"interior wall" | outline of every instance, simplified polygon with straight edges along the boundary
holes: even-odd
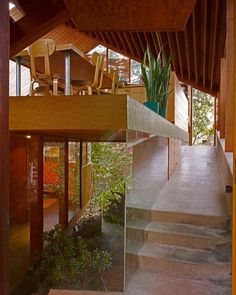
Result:
[[[28,218],[28,209],[27,186],[27,153],[26,138],[22,136],[14,135],[10,135],[10,147],[9,164],[10,176],[9,174],[10,179],[9,184],[9,212],[10,222],[17,223],[23,223],[27,222]]]

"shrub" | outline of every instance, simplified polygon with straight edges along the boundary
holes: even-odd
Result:
[[[86,242],[81,238],[77,236],[69,234],[67,230],[58,225],[54,229],[44,234],[43,239],[47,245],[43,251],[41,261],[37,273],[37,279],[39,287],[48,289],[52,288],[65,289],[92,289],[91,284],[101,280],[101,276],[103,272],[111,267],[111,255],[106,251],[98,250],[100,249],[89,250]]]

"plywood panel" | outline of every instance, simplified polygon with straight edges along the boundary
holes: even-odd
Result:
[[[188,132],[188,100],[177,78],[175,80],[175,125]]]
[[[109,0],[101,1],[96,1],[96,5],[94,4],[94,0],[66,0],[65,2],[70,13],[77,26],[80,31],[99,31],[97,30],[106,31],[151,31],[174,30],[178,31],[183,30],[195,4],[195,0],[168,0],[170,1],[162,0],[157,1],[153,0],[148,1],[144,0],[135,1],[137,0],[117,0],[115,3]]]
[[[144,86],[134,86],[130,85],[132,86],[125,86],[121,88],[118,89],[118,94],[126,94],[133,98],[137,100],[138,102],[143,103],[147,100],[146,97],[146,90]]]

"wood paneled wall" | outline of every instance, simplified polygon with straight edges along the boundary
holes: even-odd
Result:
[[[17,224],[22,223],[26,223],[28,220],[28,211],[27,188],[26,184],[27,176],[27,150],[26,141],[25,137],[17,135],[11,135],[10,140],[10,148],[9,171],[10,169],[9,178],[10,176],[9,183],[10,183],[9,188],[9,211],[10,223],[15,223]]]
[[[188,100],[176,76],[174,72],[172,72],[170,83],[170,94],[168,98],[167,113],[167,119],[174,124],[187,132],[188,132]]]
[[[8,285],[9,280],[8,269],[8,192],[9,188],[8,173],[8,127],[8,96],[9,74],[9,22],[9,1],[5,0],[1,0],[0,17],[0,87],[0,287],[0,291],[2,295],[8,295]]]

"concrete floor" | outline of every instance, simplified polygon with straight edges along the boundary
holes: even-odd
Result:
[[[186,213],[192,214],[214,216],[223,216],[227,215],[227,205],[226,200],[227,196],[224,192],[224,189],[218,167],[218,165],[214,147],[200,146],[186,147],[182,147],[182,161],[169,181],[162,190],[151,209],[158,210]]]
[[[214,147],[202,146],[193,147],[182,147],[182,161],[169,181],[164,185],[165,175],[159,170],[160,160],[160,154],[152,154],[152,165],[147,165],[144,159],[144,165],[139,166],[134,181],[135,187],[127,203],[130,208],[139,210],[137,216],[133,215],[135,227],[132,238],[134,238],[132,249],[136,248],[136,257],[141,257],[141,264],[149,267],[136,269],[127,286],[125,295],[230,295],[230,263],[226,258],[226,262],[218,261],[213,252],[219,239],[224,238],[228,234],[216,218],[228,219],[226,196],[221,179]],[[114,293],[110,292],[60,291],[50,291],[50,295],[74,295],[87,294],[108,295]],[[214,266],[219,267],[220,275],[214,274]],[[162,154],[166,154],[166,148],[158,149]],[[177,240],[180,246],[174,247]],[[191,224],[184,224],[191,219]],[[167,217],[163,224],[163,216]],[[164,240],[160,243],[160,236]],[[199,241],[206,238],[201,244]],[[210,224],[204,224],[206,220]],[[180,245],[184,242],[188,245]],[[170,249],[171,258],[168,254]],[[151,233],[153,237],[149,240]],[[175,234],[179,235],[178,240]],[[184,261],[180,261],[183,256]],[[210,250],[207,248],[211,245]],[[230,253],[230,249],[226,250]]]

